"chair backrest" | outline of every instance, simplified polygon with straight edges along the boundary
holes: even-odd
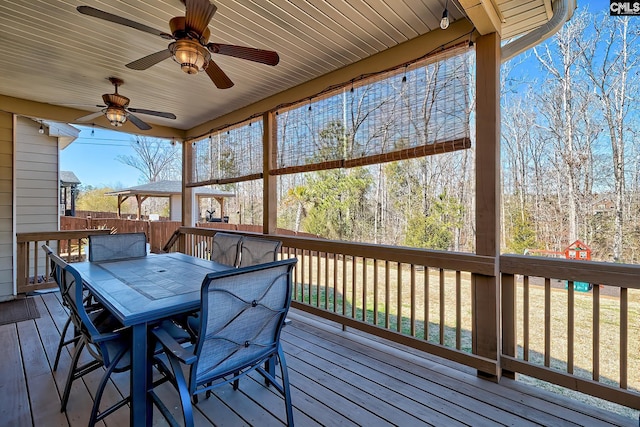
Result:
[[[207,274],[203,282],[201,292],[201,317],[200,332],[197,340],[195,353],[197,360],[191,371],[190,385],[192,389],[206,382],[241,370],[245,367],[254,365],[277,351],[282,327],[291,303],[292,281],[292,271],[298,259],[293,258],[271,263]]]
[[[279,241],[267,239],[250,237],[244,237],[242,241],[241,248],[240,261],[239,266],[243,267],[266,263],[277,261],[277,256],[282,243]]]
[[[97,235],[89,235],[89,261],[107,261],[146,256],[147,252],[147,248],[146,244],[147,240],[144,232],[138,233],[103,234]]]
[[[55,255],[54,251],[47,245],[43,243],[42,248],[46,254],[49,259],[50,265],[50,277],[52,277],[58,286],[61,293],[63,292],[62,285],[62,279],[61,279],[63,267],[59,266],[51,256],[53,254]]]
[[[61,295],[65,304],[69,307],[74,325],[78,328],[87,328],[87,332],[97,334],[97,330],[89,318],[84,305],[84,289],[82,279],[77,270],[67,263],[55,253],[51,252],[48,254],[51,261],[55,266],[56,273],[60,280]]]
[[[218,232],[213,236],[213,245],[211,253],[211,260],[226,265],[236,267],[238,262],[239,248],[242,240],[242,236],[228,233]]]

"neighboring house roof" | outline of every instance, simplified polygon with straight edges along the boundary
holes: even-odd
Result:
[[[77,185],[81,183],[81,182],[77,177],[72,171],[60,171],[59,176],[60,181],[60,185],[64,187],[69,186]]]
[[[140,195],[165,197],[173,195],[178,195],[182,193],[182,181],[159,181],[105,193],[105,195],[125,195],[127,196]],[[204,188],[194,188],[194,193],[199,196],[222,197],[234,197],[236,193],[216,190],[209,188]]]

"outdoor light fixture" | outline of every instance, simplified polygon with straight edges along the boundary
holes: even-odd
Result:
[[[448,10],[447,8],[448,4],[448,0],[447,0],[445,4],[445,8],[443,11],[442,18],[440,22],[440,27],[442,30],[446,30],[449,26]]]
[[[104,111],[107,118],[112,125],[118,127],[123,125],[127,120],[127,114],[124,108],[116,106],[110,106]]]
[[[210,53],[206,48],[196,41],[189,39],[182,39],[174,42],[169,45],[169,49],[175,62],[179,63],[183,71],[188,74],[196,74],[199,72],[204,70],[210,59]]]
[[[42,124],[41,124],[38,131],[39,134],[44,134],[44,132],[45,132]]]

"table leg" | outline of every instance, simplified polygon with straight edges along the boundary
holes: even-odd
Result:
[[[130,423],[132,427],[145,426],[152,426],[153,403],[147,392],[151,379],[151,365],[148,361],[148,347],[147,324],[143,323],[132,326],[132,341],[131,362],[132,366],[131,375],[131,404]]]

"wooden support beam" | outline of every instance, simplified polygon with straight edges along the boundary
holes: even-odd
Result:
[[[277,134],[275,114],[271,112],[267,112],[263,116],[263,175],[263,234],[275,234],[277,227],[277,185],[276,177],[270,173],[275,164],[275,159]]]
[[[185,185],[193,180],[193,144],[189,143],[183,143],[182,146],[183,161],[182,191],[182,226],[194,226],[193,213],[193,202],[194,198],[193,195],[194,191],[192,187],[188,187]]]
[[[500,322],[499,281],[498,273],[499,245],[500,168],[500,103],[499,80],[501,54],[500,49],[500,37],[496,32],[477,38],[476,51],[477,64],[476,89],[476,219],[476,254],[493,257],[496,261],[493,275],[472,274],[473,322],[473,351],[476,355],[498,361],[501,352],[499,338]],[[494,372],[485,373],[478,371],[479,375],[497,379]]]

